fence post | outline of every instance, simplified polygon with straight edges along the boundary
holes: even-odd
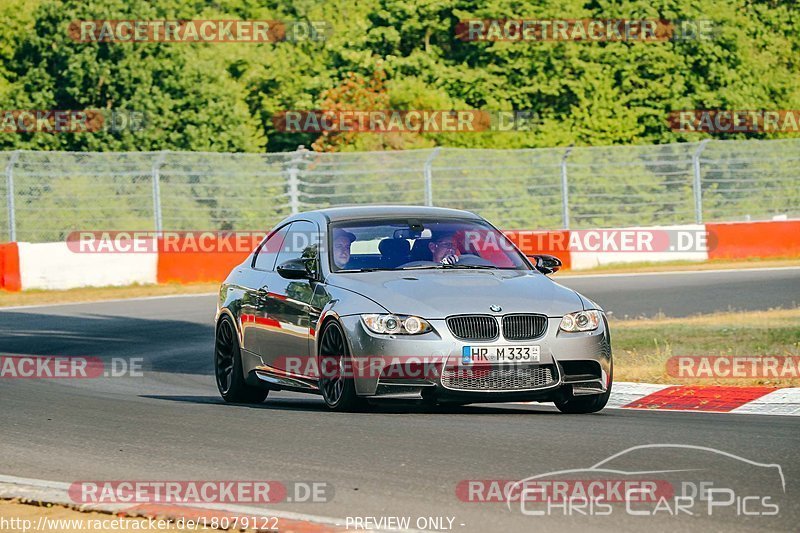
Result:
[[[300,145],[294,153],[294,155],[290,162],[290,166],[287,170],[288,175],[287,184],[289,199],[290,214],[294,215],[300,212],[299,183],[299,174],[300,170],[298,165],[303,160],[304,154],[307,151],[303,145]]]
[[[560,168],[561,172],[561,182],[562,204],[562,221],[563,229],[569,229],[569,199],[568,188],[567,165],[567,160],[574,146],[569,146],[562,157]]]
[[[156,234],[160,237],[162,230],[162,212],[161,205],[160,182],[160,169],[164,162],[168,151],[160,151],[151,169],[152,182],[153,204]]]
[[[438,155],[441,150],[441,147],[435,147],[432,152],[425,162],[423,171],[425,182],[424,186],[425,192],[425,206],[433,206],[432,176],[432,165],[433,161]]]
[[[12,242],[16,242],[16,230],[15,207],[15,195],[13,173],[13,168],[16,163],[20,153],[18,149],[12,153],[5,170],[6,176],[7,200],[8,219],[9,231],[9,240]]]
[[[701,141],[699,146],[692,156],[693,172],[694,170],[693,188],[695,204],[695,220],[696,224],[703,224],[702,201],[701,172],[700,165],[700,156],[710,139],[706,139]]]

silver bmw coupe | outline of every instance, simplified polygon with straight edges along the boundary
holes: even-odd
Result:
[[[548,278],[562,263],[550,255],[525,256],[505,235],[479,216],[465,211],[428,207],[368,206],[323,209],[294,215],[278,224],[242,264],[235,267],[221,286],[216,317],[214,366],[218,389],[226,402],[261,403],[272,389],[320,394],[331,410],[359,410],[377,398],[413,398],[423,403],[552,402],[564,413],[589,413],[601,410],[608,401],[612,385],[613,364],[606,316],[596,303]]]

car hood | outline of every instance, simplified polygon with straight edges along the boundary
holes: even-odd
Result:
[[[414,315],[429,319],[440,319],[453,314],[491,314],[490,305],[496,305],[502,308],[501,313],[537,313],[549,316],[559,316],[583,309],[582,301],[576,292],[560,285],[543,275],[532,271],[496,270],[419,270],[415,271],[383,271],[331,274],[326,281],[332,285],[352,291],[375,301],[392,313]]]

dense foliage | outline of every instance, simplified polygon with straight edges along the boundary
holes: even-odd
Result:
[[[684,109],[800,109],[800,12],[795,0],[546,0],[536,3],[511,0],[220,0],[213,2],[198,0],[0,0],[0,109],[112,109],[141,111],[148,117],[143,130],[66,134],[0,134],[0,148],[115,151],[178,150],[259,152],[292,150],[301,144],[323,150],[379,150],[440,146],[509,148],[578,145],[645,144],[698,140],[706,135],[671,132],[666,118],[670,111]],[[354,135],[324,138],[319,135],[276,132],[272,116],[282,111],[356,107],[361,102],[392,109],[433,109],[533,110],[542,118],[537,128],[521,133]],[[332,23],[333,33],[324,41],[261,43],[77,43],[67,34],[70,22],[87,19],[224,19],[323,20]],[[585,19],[600,18],[713,20],[716,30],[713,39],[646,43],[624,42],[466,42],[455,38],[458,21],[471,18]]]

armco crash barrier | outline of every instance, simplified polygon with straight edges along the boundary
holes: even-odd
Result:
[[[23,289],[66,289],[75,287],[165,283],[218,282],[223,280],[231,269],[245,259],[247,253],[205,242],[203,248],[211,248],[216,251],[196,250],[181,240],[168,242],[159,239],[156,251],[145,253],[75,253],[64,243],[0,243],[0,289],[15,291]],[[800,257],[800,220],[782,221],[717,223],[703,225],[665,226],[656,229],[669,230],[708,231],[708,249],[683,252],[564,251],[564,247],[550,246],[553,242],[569,242],[571,231],[563,230],[550,232],[513,230],[505,232],[526,254],[547,253],[561,258],[565,269],[584,269],[606,264],[625,262],[724,259],[787,257]],[[532,233],[555,237],[551,239],[529,239],[524,235]]]

